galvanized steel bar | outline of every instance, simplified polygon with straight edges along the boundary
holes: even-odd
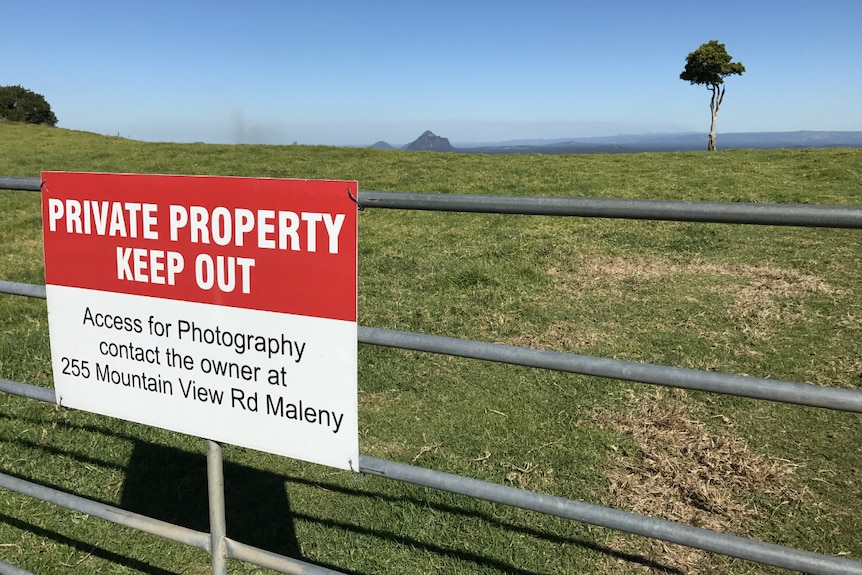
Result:
[[[614,509],[524,490],[498,484],[361,455],[359,464],[361,472],[489,501],[640,535],[774,566],[821,575],[862,575],[862,562],[824,555],[768,543]]]
[[[229,558],[243,561],[266,568],[291,575],[344,575],[344,573],[277,554],[241,543],[227,538],[225,542]]]
[[[4,561],[0,561],[0,575],[34,575],[32,572],[28,571]]]
[[[361,207],[376,208],[532,215],[571,216],[672,221],[848,228],[862,228],[862,207],[795,204],[761,204],[757,203],[605,198],[452,194],[360,190],[358,197]],[[39,191],[42,183],[38,178],[22,178],[0,177],[0,189]]]
[[[358,341],[362,343],[422,351],[600,377],[734,395],[772,401],[862,413],[862,391],[707,371],[528,348],[433,335],[360,326],[358,330]],[[15,284],[16,289],[31,297],[44,297],[44,287],[27,284]]]
[[[0,189],[30,191],[41,191],[41,180],[38,178],[32,178],[12,177],[0,176]]]
[[[45,285],[41,285],[7,281],[5,280],[0,280],[0,293],[45,299],[46,299],[46,289]]]
[[[210,534],[200,532],[92,500],[11,476],[0,472],[0,487],[1,487],[63,507],[171,540],[205,551],[210,552]]]
[[[225,545],[226,534],[223,459],[221,444],[211,440],[206,440],[207,481],[208,489],[210,529],[211,566],[213,575],[227,575],[227,557]]]
[[[734,395],[759,399],[862,413],[862,391],[706,371],[567,353],[417,333],[366,327],[358,327],[358,340],[362,343],[407,349],[594,376]]]
[[[398,192],[360,190],[359,201],[362,207],[421,210],[536,215],[569,216],[724,223],[847,228],[862,228],[862,207],[794,204],[767,204],[751,203],[605,198],[513,196]]]
[[[50,403],[56,403],[56,397],[54,389],[46,388],[0,378],[0,392],[4,392],[28,398]]]

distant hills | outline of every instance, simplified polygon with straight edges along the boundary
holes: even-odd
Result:
[[[541,139],[530,139],[485,143],[464,143],[454,146],[445,138],[426,131],[415,140],[401,149],[445,152],[450,151],[465,153],[500,154],[566,154],[589,153],[628,153],[654,151],[683,151],[706,150],[708,136],[704,133],[662,133],[583,138]],[[848,147],[862,148],[862,131],[795,131],[791,132],[772,132],[726,133],[717,135],[718,149],[756,149]],[[378,149],[395,149],[382,140],[370,147]]]

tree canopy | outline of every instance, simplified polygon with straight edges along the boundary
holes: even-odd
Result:
[[[680,78],[693,84],[716,86],[723,84],[725,77],[732,75],[742,75],[745,71],[745,67],[740,62],[731,62],[732,58],[727,52],[724,44],[711,39],[708,43],[703,44],[696,50],[688,54],[684,71],[680,74]]]
[[[746,69],[741,62],[731,62],[732,58],[727,52],[724,44],[712,39],[707,43],[703,44],[696,50],[687,55],[685,68],[679,77],[683,80],[688,81],[692,84],[704,85],[712,92],[710,107],[712,119],[708,146],[708,150],[715,150],[715,128],[717,115],[725,94],[724,79],[731,75],[742,75]]]
[[[42,95],[26,89],[19,85],[14,86],[0,86],[0,118],[12,121],[56,126],[57,119],[50,106]]]

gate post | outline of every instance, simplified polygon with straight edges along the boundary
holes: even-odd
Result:
[[[206,440],[207,450],[207,475],[210,527],[210,550],[212,571],[213,575],[227,575],[227,563],[225,539],[226,532],[223,461],[222,454],[222,448],[220,444],[211,440]]]

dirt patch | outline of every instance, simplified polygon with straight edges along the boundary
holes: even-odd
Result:
[[[800,498],[786,485],[796,466],[788,461],[768,458],[753,452],[726,418],[719,417],[717,421],[721,428],[718,433],[711,431],[707,425],[690,417],[685,391],[660,388],[645,396],[637,397],[632,393],[628,408],[618,413],[604,413],[596,416],[597,423],[628,435],[638,447],[635,453],[619,453],[606,473],[609,489],[616,506],[638,513],[723,532],[745,533],[745,523],[759,513],[749,502],[752,495],[766,495],[781,501]],[[719,571],[724,559],[699,550],[631,536],[617,535],[611,545],[629,553],[640,553],[664,568],[652,567],[655,572],[707,573]],[[622,565],[609,565],[608,572],[617,572]]]

